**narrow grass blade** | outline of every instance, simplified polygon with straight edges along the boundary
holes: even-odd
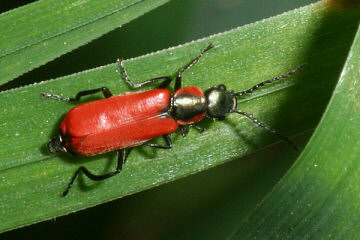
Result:
[[[300,157],[284,178],[249,218],[241,224],[236,233],[230,239],[359,239],[360,212],[359,207],[360,177],[360,61],[360,27],[333,95],[324,115],[311,140]]]
[[[115,94],[128,91],[128,87],[120,77],[117,64],[106,66],[38,84],[0,93],[1,106],[0,113],[0,189],[0,230],[4,231],[83,209],[153,187],[209,168],[256,151],[280,140],[276,137],[269,134],[241,116],[230,115],[225,121],[214,122],[208,118],[199,125],[207,130],[204,134],[192,129],[189,135],[183,139],[176,133],[171,136],[175,147],[171,150],[163,151],[141,147],[133,151],[120,175],[98,183],[79,177],[67,198],[60,196],[73,173],[80,165],[84,165],[96,173],[108,172],[115,167],[115,153],[89,158],[83,158],[66,155],[50,155],[45,146],[48,140],[58,133],[58,126],[63,116],[74,104],[41,99],[40,92],[51,92],[73,97],[78,91],[106,86]],[[247,89],[259,82],[287,72],[303,63],[309,64],[303,71],[288,79],[268,86],[248,97],[239,100],[239,108],[250,113],[287,136],[295,135],[314,128],[323,112],[338,78],[357,28],[360,15],[358,11],[341,11],[329,9],[327,5],[321,2],[285,14],[181,46],[125,61],[127,72],[134,81],[141,81],[150,78],[175,74],[178,69],[186,64],[211,42],[216,46],[204,56],[197,65],[184,75],[184,86],[196,85],[205,89],[217,84],[224,84],[229,88],[237,91]],[[83,99],[86,101],[101,98],[101,94]]]
[[[97,1],[58,1],[42,0],[8,12],[0,15],[0,85],[7,82],[78,47],[85,44],[118,27],[169,1],[167,0],[109,0]]]

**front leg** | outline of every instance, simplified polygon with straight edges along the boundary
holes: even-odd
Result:
[[[205,130],[199,126],[195,124],[191,124],[189,125],[183,125],[179,126],[179,131],[182,137],[184,137],[189,133],[190,127],[194,127],[195,128],[200,132],[204,132]]]
[[[174,91],[176,91],[181,88],[181,84],[182,78],[183,73],[190,69],[190,68],[196,64],[203,55],[205,53],[214,47],[212,43],[210,43],[205,49],[201,51],[199,55],[193,59],[190,63],[188,63],[185,67],[181,68],[177,74],[176,79]]]

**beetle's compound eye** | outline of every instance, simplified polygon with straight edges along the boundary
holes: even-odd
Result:
[[[217,86],[218,88],[222,90],[226,90],[226,89],[225,85],[221,84]]]

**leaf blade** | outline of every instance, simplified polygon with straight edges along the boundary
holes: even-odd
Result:
[[[99,37],[104,34],[118,27],[167,2],[168,0],[155,1],[151,0],[123,0],[122,2],[110,0],[106,0],[99,4],[95,1],[68,1],[66,2],[40,1],[12,11],[0,15],[0,27],[1,31],[0,38],[0,84],[5,83],[31,70]]]
[[[337,86],[324,115],[312,138],[302,154],[295,164],[286,175],[250,217],[240,225],[236,232],[230,239],[272,238],[276,237],[284,239],[293,238],[314,238],[323,239],[327,238],[342,239],[358,239],[357,227],[360,222],[358,213],[359,191],[359,158],[360,130],[359,126],[360,118],[359,110],[360,93],[359,88],[360,80],[360,28],[359,28]]]
[[[201,125],[208,129],[203,135],[192,131],[186,139],[181,139],[176,135],[172,136],[176,147],[170,151],[152,151],[142,147],[135,150],[121,175],[97,184],[80,178],[74,186],[68,198],[64,199],[59,196],[76,168],[83,164],[94,172],[106,172],[113,168],[113,155],[104,155],[89,159],[49,155],[46,150],[45,143],[57,133],[57,128],[62,117],[73,105],[54,101],[45,101],[40,99],[40,92],[53,92],[73,97],[77,91],[106,85],[116,94],[128,90],[126,84],[120,80],[117,66],[114,64],[31,86],[0,93],[2,103],[6,106],[1,115],[1,133],[5,138],[0,139],[0,144],[5,147],[0,149],[0,172],[2,179],[0,190],[4,193],[0,201],[0,229],[3,231],[82,209],[171,181],[186,176],[251,153],[279,140],[268,135],[245,120],[231,115],[226,121],[213,123],[206,121]],[[240,100],[241,108],[255,114],[259,119],[289,135],[297,134],[314,127],[332,91],[337,71],[342,65],[343,56],[348,47],[348,41],[353,36],[351,31],[342,27],[345,23],[351,29],[353,21],[358,15],[341,13],[333,15],[328,25],[333,27],[315,38],[340,36],[335,39],[338,44],[324,43],[318,54],[331,61],[329,65],[322,65],[323,60],[316,56],[303,59],[304,52],[314,37],[313,33],[320,16],[327,11],[320,3],[296,10],[283,15],[185,45],[126,61],[125,65],[129,75],[139,81],[154,77],[173,74],[211,42],[217,47],[208,54],[189,72],[184,77],[184,85],[197,85],[204,89],[218,83],[224,83],[229,89],[240,90],[248,88],[261,81],[283,73],[306,61],[311,66],[294,78],[272,85],[248,98]],[[314,65],[323,67],[321,76],[316,75],[318,81],[313,82],[314,74],[319,70]],[[314,99],[308,97],[315,93],[325,93]],[[273,45],[274,37],[278,42]],[[36,109],[42,109],[36,115]],[[309,111],[313,105],[317,107]],[[108,162],[104,169],[104,162]],[[8,216],[4,220],[1,216]]]

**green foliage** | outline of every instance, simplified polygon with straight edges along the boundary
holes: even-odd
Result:
[[[105,0],[98,4],[98,1],[60,1],[42,0],[5,13],[0,16],[0,84],[5,83],[78,47],[85,44],[118,27],[167,2],[169,0]]]
[[[141,147],[132,152],[122,174],[99,183],[92,182],[85,178],[79,178],[68,196],[64,199],[60,195],[75,170],[82,164],[97,173],[107,172],[115,167],[115,157],[113,153],[90,158],[83,158],[65,155],[49,155],[45,145],[50,138],[57,134],[57,129],[62,117],[74,104],[41,99],[40,92],[51,92],[73,97],[79,90],[108,86],[114,94],[130,90],[120,77],[116,63],[106,66],[34,85],[0,93],[1,104],[0,127],[0,160],[0,230],[4,231],[83,209],[153,187],[209,168],[252,153],[280,140],[240,116],[232,115],[222,122],[204,121],[199,125],[207,129],[201,134],[194,130],[183,140],[177,133],[171,136],[175,147],[167,152]],[[266,87],[250,96],[239,99],[239,108],[252,113],[263,122],[288,136],[293,136],[315,128],[327,104],[346,58],[358,24],[359,11],[354,11],[331,9],[323,3],[318,3],[272,18],[174,48],[126,61],[125,66],[130,76],[136,81],[166,75],[173,75],[182,66],[187,63],[212,41],[216,48],[209,51],[193,69],[184,75],[184,85],[197,85],[204,89],[221,83],[234,90],[248,89],[258,82],[285,73],[306,61],[307,67],[293,77]],[[297,193],[285,198],[276,194],[271,200],[288,206],[280,209],[284,211],[296,206]],[[288,176],[296,176],[308,170],[298,163]],[[14,72],[14,77],[32,68],[18,70],[14,67],[3,72]],[[25,37],[18,54],[28,54]],[[248,224],[235,233],[240,236],[245,228],[256,229],[258,225]],[[55,58],[44,53],[37,65]],[[281,226],[282,219],[266,224],[270,232],[273,224]],[[257,216],[273,214],[272,208],[267,208]],[[83,32],[80,27],[69,31],[74,36]],[[337,129],[335,118],[325,127]],[[89,41],[83,36],[73,48]],[[301,157],[310,156],[310,145]],[[323,195],[312,206],[324,203]],[[52,46],[59,51],[56,56],[64,52],[56,45]],[[299,176],[298,183],[309,180]],[[101,94],[84,100],[101,98]],[[317,192],[314,186],[308,196]],[[337,149],[332,146],[328,154]],[[65,42],[59,38],[58,44]],[[354,100],[350,95],[348,101]],[[341,165],[343,159],[338,158]]]
[[[359,159],[360,153],[360,124],[360,29],[359,28],[341,75],[329,104],[312,138],[295,164],[269,195],[250,217],[242,223],[235,235],[231,239],[270,239],[274,238],[287,239],[292,239],[302,236],[307,238],[326,239],[359,239],[358,228],[360,223],[359,206],[360,177],[359,179],[360,165]]]

